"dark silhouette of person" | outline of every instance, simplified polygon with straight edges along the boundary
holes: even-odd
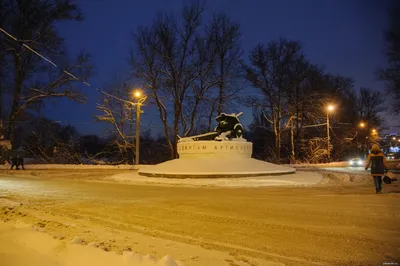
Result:
[[[385,174],[385,171],[389,170],[388,169],[387,162],[385,156],[377,144],[373,144],[371,148],[370,153],[367,158],[365,166],[365,170],[367,170],[370,166],[371,168],[371,176],[373,177],[376,190],[376,194],[381,194],[382,192],[382,178]]]
[[[23,171],[24,170],[25,170],[24,166],[23,157],[21,157],[18,153],[17,155],[12,157],[11,160],[11,169],[10,167],[11,171],[14,167],[15,165],[17,171],[18,169],[19,171],[19,166],[21,166]]]

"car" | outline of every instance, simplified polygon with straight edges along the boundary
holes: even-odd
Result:
[[[400,153],[387,153],[386,155],[386,159],[391,160],[400,159]]]
[[[349,162],[349,166],[354,167],[360,167],[364,165],[364,161],[360,158],[352,158]]]

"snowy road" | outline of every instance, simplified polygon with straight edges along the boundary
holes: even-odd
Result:
[[[121,253],[125,250],[133,250],[142,254],[150,253],[159,259],[167,254],[183,262],[186,266],[209,265],[214,266],[255,265],[381,265],[385,262],[400,262],[400,197],[396,194],[373,195],[371,186],[295,188],[197,188],[167,186],[133,185],[86,181],[21,178],[17,176],[5,176],[0,174],[0,195],[6,200],[24,204],[9,211],[1,211],[0,218],[9,222],[18,220],[39,226],[53,237],[71,239],[77,235],[87,243],[95,241],[105,250]]]

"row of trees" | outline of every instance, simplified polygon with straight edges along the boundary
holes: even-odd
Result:
[[[332,115],[332,142],[334,149],[334,156],[339,157],[357,140],[364,139],[369,133],[358,129],[359,121],[366,121],[370,129],[384,125],[379,115],[383,101],[382,95],[368,88],[355,91],[352,78],[329,74],[323,68],[310,62],[302,51],[301,43],[283,38],[254,46],[247,56],[241,47],[241,33],[240,24],[221,11],[214,13],[209,20],[204,20],[205,10],[204,5],[192,4],[183,8],[180,14],[160,13],[151,24],[139,27],[132,36],[132,48],[129,57],[130,64],[129,75],[117,77],[103,88],[107,92],[98,106],[97,119],[110,125],[110,137],[106,144],[119,159],[130,161],[135,146],[133,128],[135,121],[135,109],[129,102],[120,100],[132,98],[132,84],[141,86],[158,113],[163,134],[157,141],[147,136],[142,139],[152,143],[172,158],[177,158],[176,144],[179,136],[186,136],[212,130],[214,117],[221,112],[236,112],[245,107],[253,109],[253,121],[246,136],[255,142],[255,155],[260,158],[281,162],[286,159],[316,161],[325,160],[327,155],[326,122],[326,105],[333,103],[338,108]],[[83,103],[86,99],[79,89],[79,83],[64,72],[50,65],[31,51],[30,47],[48,57],[83,81],[91,76],[92,70],[87,53],[80,55],[75,63],[69,63],[63,40],[54,27],[55,22],[66,20],[82,20],[78,7],[69,0],[54,1],[32,0],[0,0],[0,27],[13,34],[18,41],[0,33],[1,50],[0,55],[0,116],[4,122],[6,137],[16,144],[24,142],[17,139],[17,121],[31,118],[47,98],[66,97]],[[380,72],[381,76],[387,80],[391,91],[396,95],[398,91],[398,76],[394,69],[398,72],[398,25],[388,33],[391,68]]]
[[[240,105],[234,100],[239,99],[254,110],[255,121],[252,125],[253,130],[260,127],[272,133],[269,149],[273,151],[268,157],[280,163],[283,146],[290,142],[290,156],[292,161],[305,154],[300,152],[308,134],[308,139],[321,135],[320,131],[312,135],[312,130],[305,130],[310,125],[323,124],[326,119],[326,105],[333,102],[340,108],[335,115],[338,121],[351,125],[350,130],[355,128],[359,121],[366,120],[371,128],[383,124],[377,113],[383,100],[380,93],[367,88],[361,88],[359,94],[354,91],[351,78],[330,75],[323,68],[311,63],[303,53],[300,42],[288,40],[284,38],[255,46],[246,59],[240,45],[240,24],[223,13],[214,13],[209,21],[203,21],[204,5],[193,4],[183,8],[180,15],[159,14],[151,25],[140,27],[133,35],[133,47],[130,57],[132,78],[141,85],[152,98],[158,110],[170,152],[170,158],[177,158],[176,146],[178,135],[186,136],[211,127],[213,117],[220,112],[235,111]],[[345,128],[338,137],[342,139],[349,134],[349,128]],[[110,102],[110,98],[106,96],[105,101]]]

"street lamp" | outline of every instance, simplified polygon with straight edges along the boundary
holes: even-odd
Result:
[[[357,149],[356,149],[358,153],[359,142],[358,137],[359,130],[357,128],[356,135],[356,141]],[[364,122],[360,122],[359,125],[360,128],[363,129],[366,127],[366,123]],[[362,154],[364,149],[364,145],[362,142],[361,147],[361,152]]]
[[[329,118],[329,113],[334,111],[335,107],[332,105],[328,105],[327,108],[327,142],[328,156],[328,160],[330,160],[330,133],[329,135],[330,131]]]
[[[135,103],[137,108],[136,109],[136,131],[135,150],[136,148],[135,155],[135,165],[139,166],[139,161],[140,141],[140,116],[142,112],[141,110],[141,106],[146,99],[147,97],[143,95],[141,91],[139,90],[135,90],[133,94],[134,98],[138,99],[137,100],[137,103]]]

